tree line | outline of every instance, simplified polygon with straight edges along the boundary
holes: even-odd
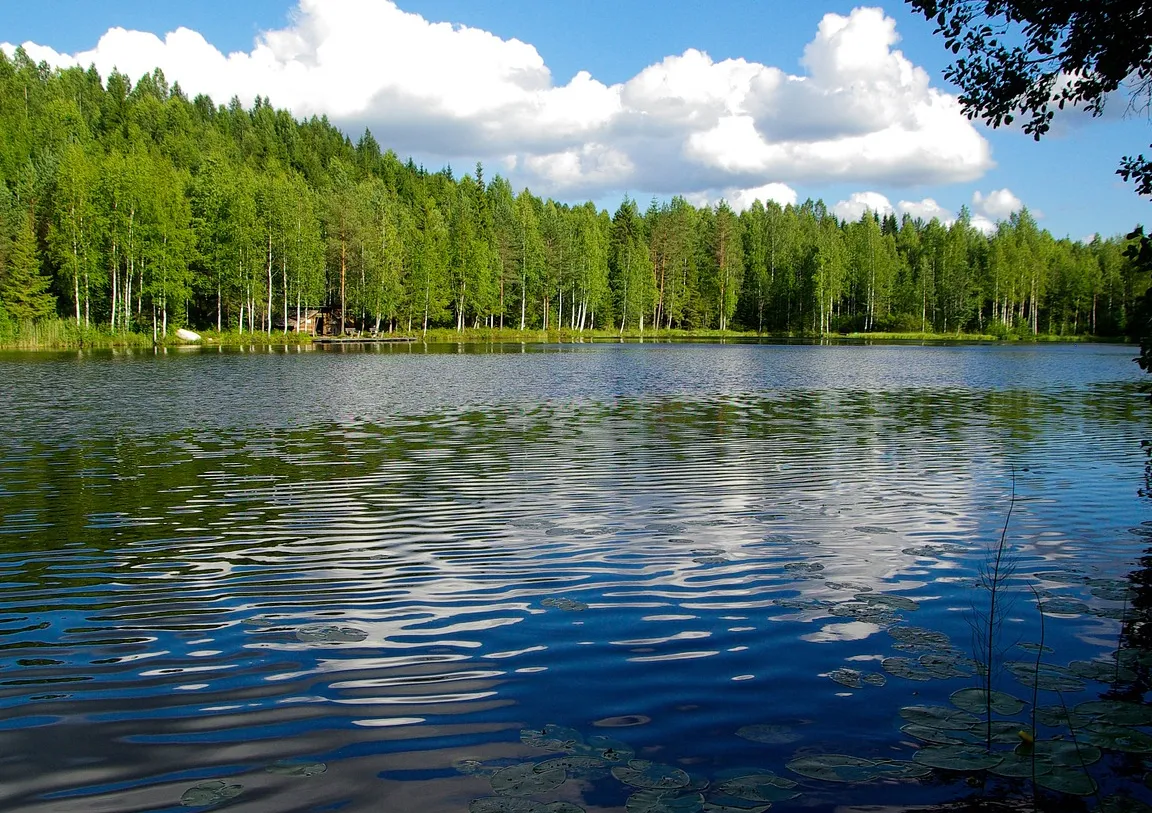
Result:
[[[1054,238],[1023,209],[986,234],[974,228],[966,210],[951,224],[869,212],[856,221],[841,221],[819,200],[786,206],[758,201],[739,214],[726,203],[697,207],[680,197],[642,207],[626,197],[614,212],[541,198],[477,167],[457,179],[450,167],[433,173],[382,148],[367,130],[355,143],[323,117],[298,120],[259,97],[251,108],[188,97],[157,70],[135,82],[115,71],[104,81],[94,68],[51,69],[18,49],[13,58],[0,54],[0,319],[21,322],[60,317],[81,326],[164,335],[178,326],[261,333],[292,329],[307,312],[321,309],[343,330],[408,333],[435,327],[638,331],[669,329],[821,334],[846,330],[1117,335],[1129,329],[1149,281],[1147,271],[1126,257],[1127,239],[1116,237],[1084,243]]]

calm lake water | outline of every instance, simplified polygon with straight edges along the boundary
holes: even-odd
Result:
[[[1131,348],[1111,346],[806,346],[626,344],[0,355],[0,811],[386,811],[528,813],[790,810],[939,803],[981,794],[1032,797],[1031,769],[1011,768],[1022,728],[1046,741],[1037,778],[1053,809],[1099,808],[1112,793],[1152,801],[1144,779],[1152,743],[1147,620],[1152,600],[1152,501],[1141,495],[1152,413]],[[983,741],[990,732],[967,688],[979,687],[989,600],[979,580],[1011,509],[1004,564],[1015,569],[1000,591],[992,655],[994,688],[1020,699],[993,712],[999,774],[970,767],[971,752],[942,750],[939,743]]]

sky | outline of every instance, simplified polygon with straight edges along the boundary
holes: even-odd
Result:
[[[191,97],[203,92],[223,104],[236,95],[249,106],[258,94],[299,117],[324,115],[355,138],[369,128],[381,145],[434,170],[450,165],[458,176],[483,161],[486,177],[500,172],[516,187],[572,203],[590,199],[612,211],[626,194],[642,205],[680,195],[700,206],[724,199],[740,210],[756,199],[791,203],[820,198],[841,217],[856,219],[865,209],[952,220],[966,206],[976,226],[987,231],[1025,205],[1053,235],[1081,240],[1124,233],[1147,220],[1152,207],[1114,174],[1122,156],[1147,151],[1152,129],[1146,115],[1128,115],[1126,99],[1112,99],[1101,118],[1068,111],[1040,143],[1013,127],[996,130],[965,118],[943,73],[951,57],[926,21],[897,0],[866,4],[796,0],[582,0],[573,3],[520,0],[44,0],[0,5],[0,47],[10,53],[17,44],[51,65],[94,64],[105,77],[115,67],[134,79],[158,66]]]

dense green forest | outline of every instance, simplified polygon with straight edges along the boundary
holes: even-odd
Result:
[[[1125,239],[1115,238],[1085,244],[1054,238],[1024,209],[987,236],[973,228],[965,212],[953,224],[866,214],[857,222],[842,222],[819,201],[784,207],[758,203],[738,215],[727,204],[698,208],[679,197],[645,207],[625,198],[613,215],[590,204],[570,205],[515,191],[503,177],[426,170],[383,150],[368,131],[354,143],[325,119],[298,120],[259,97],[252,108],[188,97],[158,71],[135,82],[116,72],[103,81],[94,68],[54,70],[18,52],[0,61],[0,329],[44,319],[65,319],[81,328],[164,336],[178,326],[249,332],[290,330],[311,309],[348,330],[414,332],[433,327],[644,331],[659,328],[819,334],[840,331],[977,332],[996,335],[1120,335],[1150,282],[1125,256]]]

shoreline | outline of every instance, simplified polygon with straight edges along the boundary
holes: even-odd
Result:
[[[644,331],[590,331],[519,329],[435,329],[423,334],[388,334],[377,336],[332,336],[316,337],[301,333],[203,332],[201,342],[189,342],[173,337],[153,343],[151,335],[136,333],[111,333],[100,329],[78,330],[71,326],[61,330],[58,325],[49,325],[47,330],[36,330],[11,342],[0,343],[0,351],[54,351],[112,349],[206,348],[304,346],[486,344],[509,343],[513,344],[652,343],[756,343],[845,344],[896,343],[967,344],[1071,344],[1086,343],[1131,344],[1125,337],[1077,335],[1069,336],[1042,334],[1035,336],[906,332],[837,333],[833,334],[761,333],[742,331],[670,330]]]

